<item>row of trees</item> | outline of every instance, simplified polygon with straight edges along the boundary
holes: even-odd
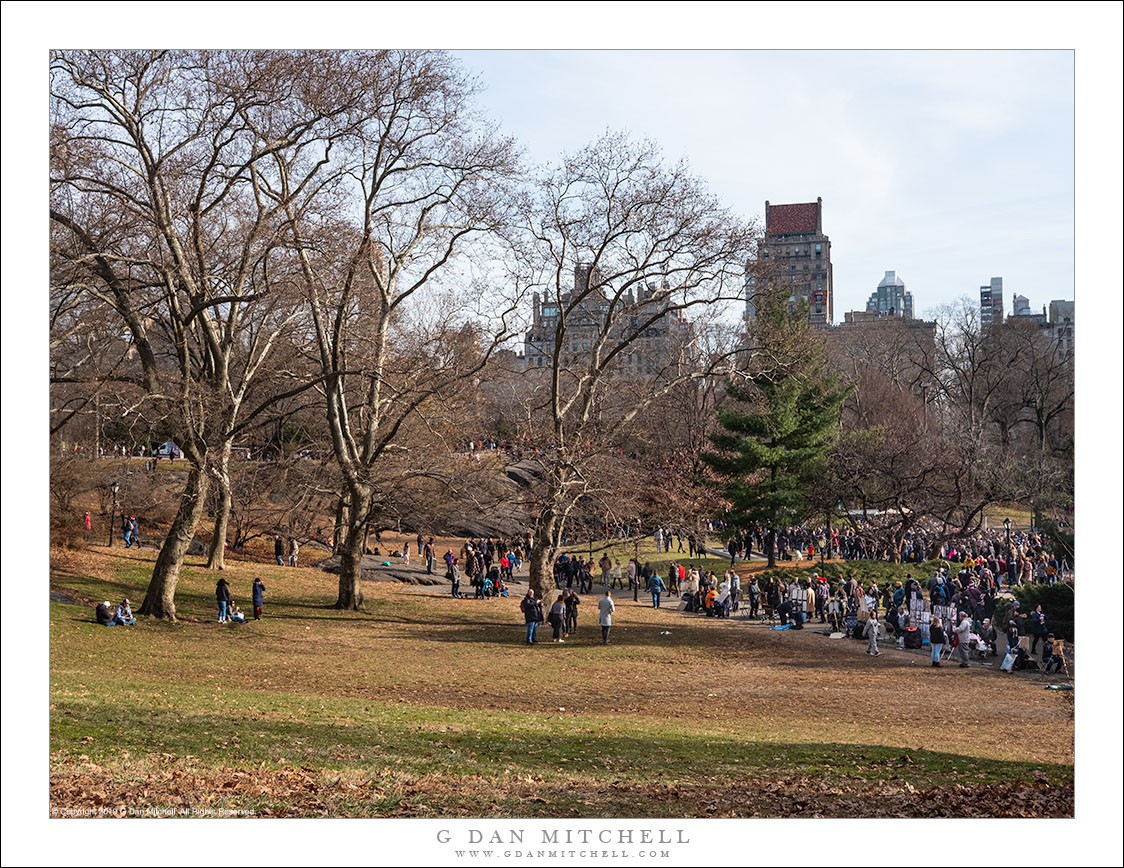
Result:
[[[1039,324],[1016,320],[982,329],[976,307],[967,299],[941,309],[932,323],[891,320],[815,334],[806,328],[803,313],[788,314],[788,290],[781,281],[766,286],[758,300],[759,317],[749,330],[754,349],[746,381],[732,384],[726,393],[733,403],[717,412],[721,428],[712,438],[716,450],[706,457],[731,505],[734,525],[756,524],[774,530],[811,519],[818,525],[847,522],[896,560],[910,531],[923,534],[933,555],[941,542],[975,536],[984,526],[986,509],[1000,503],[1030,503],[1044,510],[1072,505],[1074,363],[1070,347]],[[771,532],[766,539],[772,564],[774,536]]]
[[[494,435],[527,445],[513,522],[534,532],[531,585],[543,590],[562,539],[620,522],[639,530],[658,521],[687,521],[731,507],[734,522],[763,516],[750,501],[769,503],[769,526],[800,520],[839,496],[900,505],[903,523],[933,496],[899,494],[896,464],[877,465],[900,441],[872,410],[883,391],[901,403],[894,420],[933,418],[931,460],[938,465],[950,515],[999,494],[983,472],[989,426],[1002,416],[1016,432],[1022,417],[1001,412],[1012,388],[986,383],[966,341],[952,338],[918,357],[916,382],[858,364],[859,387],[849,391],[822,373],[828,358],[782,304],[766,305],[750,341],[725,312],[742,301],[745,260],[753,257],[756,227],[727,211],[683,163],[666,165],[653,145],[610,133],[550,167],[524,167],[517,147],[474,109],[475,84],[447,55],[423,51],[58,51],[51,55],[51,434],[73,438],[92,416],[94,446],[155,436],[174,440],[183,449],[187,476],[140,611],[174,619],[178,570],[204,516],[212,515],[208,567],[223,569],[225,542],[241,543],[261,529],[270,508],[284,509],[289,525],[328,513],[341,563],[337,607],[362,606],[362,557],[370,531],[404,525],[439,530],[455,511],[496,511],[514,457],[468,462],[458,453],[466,438]],[[737,459],[703,461],[721,407],[729,434],[775,440]],[[318,460],[314,469],[279,460],[270,470],[241,464],[236,449],[248,443],[277,458],[300,447]],[[1068,404],[1033,403],[1044,455]],[[534,323],[536,362],[529,370],[510,348]],[[969,454],[951,419],[967,411]],[[932,383],[930,405],[919,405],[913,386]],[[541,322],[528,320],[530,294],[541,297]],[[789,291],[760,273],[764,295]],[[722,472],[736,476],[734,488],[718,486]],[[718,452],[741,448],[720,436]]]
[[[234,502],[231,457],[235,447],[289,420],[316,413],[333,457],[342,562],[337,607],[361,606],[361,558],[367,536],[409,491],[470,498],[484,486],[460,486],[464,468],[438,458],[481,426],[478,387],[519,366],[504,346],[525,329],[523,299],[532,289],[553,297],[560,310],[550,375],[536,379],[519,413],[545,444],[530,501],[537,550],[532,579],[539,584],[578,504],[597,496],[593,480],[611,442],[623,440],[654,404],[700,373],[698,364],[663,381],[659,390],[608,386],[627,346],[663,315],[710,309],[737,294],[753,227],[732,217],[683,165],[664,166],[652,146],[611,134],[541,172],[522,168],[514,145],[472,107],[475,84],[444,54],[431,52],[58,51],[51,55],[52,429],[57,435],[93,405],[98,427],[107,415],[175,440],[185,457],[188,477],[140,611],[174,619],[177,575],[209,502],[214,512],[208,567],[221,570]],[[583,371],[560,364],[568,327],[594,298],[604,326]],[[604,277],[572,293],[567,276],[583,261]],[[629,290],[658,280],[662,288],[641,307]],[[684,342],[679,361],[699,360],[694,339]]]

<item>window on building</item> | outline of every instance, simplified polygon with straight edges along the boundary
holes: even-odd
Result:
[[[821,257],[822,253],[822,244],[817,243],[815,246],[815,253],[816,257]]]

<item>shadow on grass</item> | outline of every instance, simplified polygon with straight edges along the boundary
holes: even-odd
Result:
[[[1073,766],[990,760],[944,752],[859,744],[786,743],[682,732],[673,725],[649,727],[614,719],[614,732],[585,716],[513,714],[371,703],[335,703],[325,712],[318,700],[306,705],[273,694],[240,692],[235,705],[223,711],[154,708],[141,698],[115,697],[113,702],[58,699],[51,720],[51,751],[67,749],[89,754],[105,749],[107,758],[123,750],[181,756],[210,754],[208,762],[218,765],[278,765],[287,760],[320,768],[367,767],[388,762],[409,773],[508,778],[514,773],[551,777],[580,776],[621,781],[631,786],[688,782],[695,786],[801,776],[869,781],[906,780],[929,787],[956,784],[1008,783],[1021,779],[1044,779],[1054,783],[1072,783]],[[240,709],[265,704],[295,713],[290,719],[262,719]]]

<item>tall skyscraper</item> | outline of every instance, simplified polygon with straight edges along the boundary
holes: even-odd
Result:
[[[808,321],[814,325],[828,325],[833,319],[832,267],[830,257],[830,239],[823,233],[822,216],[822,198],[817,198],[816,202],[778,205],[765,204],[766,233],[759,246],[759,260],[747,262],[746,298],[746,317],[752,319],[755,315],[754,293],[758,274],[764,279],[789,281],[793,287],[789,300],[790,310],[794,311],[801,301],[808,304]]]
[[[867,302],[866,310],[879,316],[897,316],[907,319],[914,319],[913,295],[907,290],[904,282],[898,275],[896,271],[888,270]]]
[[[989,285],[980,287],[980,319],[981,327],[985,329],[994,324],[1001,324],[1004,320],[1003,293],[1003,277],[992,277]]]

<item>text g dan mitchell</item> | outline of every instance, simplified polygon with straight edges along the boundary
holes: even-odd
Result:
[[[684,829],[628,829],[624,828],[610,829],[579,828],[575,829],[490,829],[438,830],[436,834],[438,843],[487,844],[573,844],[577,845],[600,844],[610,845],[677,844],[687,844],[691,841]]]

